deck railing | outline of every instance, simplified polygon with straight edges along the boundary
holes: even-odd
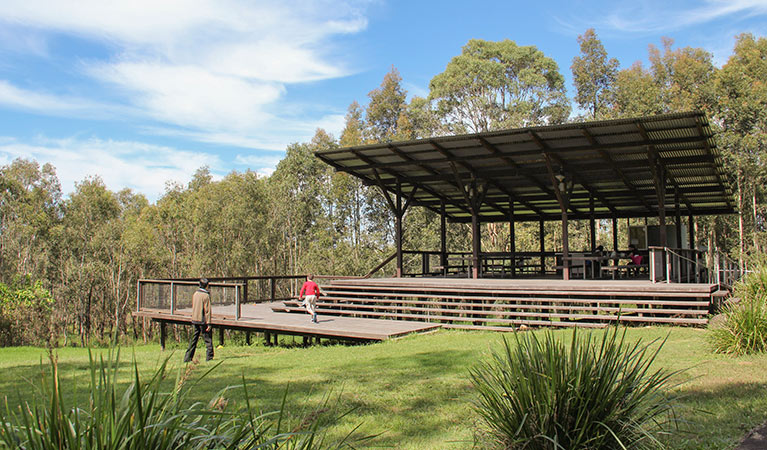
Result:
[[[403,276],[410,277],[437,276],[472,276],[473,256],[471,252],[446,252],[443,259],[441,251],[417,250],[403,250]],[[555,257],[555,252],[482,252],[479,256],[479,264],[482,275],[492,275],[511,276],[527,274],[545,274],[547,260]]]
[[[713,268],[715,281],[719,286],[731,287],[734,283],[740,279],[742,275],[741,268],[738,262],[734,260],[727,255],[716,250],[714,251],[713,258]]]
[[[680,283],[711,283],[726,287],[730,286],[741,277],[739,265],[726,255],[715,249],[710,256],[706,252],[695,249],[674,249],[666,247],[649,247],[649,261],[650,278],[651,282]]]
[[[293,298],[305,275],[279,275],[275,276],[260,276],[211,278],[208,289],[211,295],[211,306],[214,313],[233,307],[235,320],[239,320],[241,316],[241,305],[245,303],[257,303],[271,301],[287,300]],[[191,301],[193,293],[197,290],[199,283],[198,279],[139,279],[137,283],[137,311],[148,310],[166,311],[170,314],[182,314],[191,309]]]

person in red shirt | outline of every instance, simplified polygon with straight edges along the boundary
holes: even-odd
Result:
[[[313,280],[313,274],[308,274],[306,282],[303,285],[299,294],[299,300],[301,300],[308,313],[312,315],[311,321],[314,323],[318,323],[316,309],[316,300],[321,294],[320,288]]]

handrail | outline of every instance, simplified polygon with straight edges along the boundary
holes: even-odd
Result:
[[[188,285],[199,285],[199,278],[192,281],[185,279],[148,279],[140,278],[138,281],[141,283],[153,283],[157,284],[164,283],[170,283]],[[241,285],[240,283],[209,282],[209,286],[228,287],[237,287]],[[237,280],[241,280],[243,278],[236,278]]]
[[[677,252],[673,249],[667,247],[663,247],[664,250],[671,254],[675,255],[679,258],[683,259],[690,262],[691,263],[696,263],[696,261],[689,258]]]
[[[675,276],[680,283],[685,277],[688,282],[693,278],[699,283],[702,277],[706,282],[723,286],[728,286],[742,275],[738,265],[732,258],[716,249],[707,252],[696,249],[673,249],[668,247],[652,246],[648,248],[650,252],[650,277],[653,282],[664,280],[670,284]],[[655,275],[658,262],[665,268],[660,273],[661,278]],[[713,266],[706,263],[706,252],[710,256],[713,262]],[[695,259],[684,254],[694,253]],[[658,252],[664,261],[657,260]]]
[[[387,264],[393,260],[397,255],[396,251],[377,266],[369,271],[367,274],[360,278],[366,279],[369,278],[375,273],[381,269]]]

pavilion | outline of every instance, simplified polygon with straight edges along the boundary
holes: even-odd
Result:
[[[613,225],[613,248],[618,248],[617,223],[619,218],[658,217],[661,247],[666,247],[668,236],[666,228],[667,216],[675,218],[676,244],[681,243],[682,217],[689,219],[689,247],[694,248],[694,216],[735,213],[732,194],[712,130],[705,115],[699,111],[644,117],[532,127],[350,147],[317,152],[316,156],[339,171],[348,173],[380,189],[395,219],[396,271],[398,277],[403,274],[402,223],[406,211],[412,206],[426,207],[441,216],[441,265],[447,265],[446,222],[471,223],[472,239],[469,275],[473,278],[482,277],[481,223],[508,222],[511,236],[510,255],[516,253],[514,231],[516,222],[537,221],[541,229],[540,256],[544,256],[543,229],[545,221],[561,221],[562,237],[561,267],[564,280],[570,277],[568,220],[589,220],[591,245],[595,246],[595,220],[611,218]]]
[[[710,314],[740,274],[737,264],[714,251],[705,255],[694,247],[694,217],[735,213],[731,191],[708,119],[699,111],[647,117],[524,128],[342,148],[315,153],[319,159],[380,189],[395,218],[396,253],[377,268],[396,258],[396,278],[327,276],[317,306],[329,325],[317,327],[300,326],[289,313],[305,314],[302,306],[290,295],[281,299],[276,286],[294,281],[304,275],[237,276],[212,279],[215,288],[214,323],[216,327],[264,333],[267,343],[278,334],[302,335],[305,342],[316,337],[359,340],[382,339],[408,332],[433,329],[434,324],[446,328],[512,331],[524,326],[604,327],[614,323],[706,326]],[[657,242],[647,241],[649,279],[626,276],[619,280],[603,280],[611,270],[614,279],[620,264],[591,264],[593,279],[586,279],[586,255],[569,252],[568,220],[589,220],[591,247],[595,245],[595,220],[613,220],[613,248],[618,248],[617,225],[618,218],[658,217]],[[190,323],[187,289],[196,282],[187,279],[139,280],[136,316],[159,322],[163,343],[166,323]],[[441,249],[437,251],[405,251],[402,247],[403,216],[412,205],[428,208],[441,216]],[[481,252],[480,224],[508,221],[511,238],[509,252]],[[472,252],[448,252],[446,246],[446,222],[471,223]],[[540,252],[516,252],[515,223],[537,221],[541,230]],[[544,222],[561,220],[562,250],[556,253],[544,249]],[[420,253],[424,257],[421,273],[404,273],[403,254]],[[563,279],[548,278],[544,259],[553,257]],[[682,248],[682,217],[689,219],[689,249]],[[426,257],[439,256],[440,273],[431,271]],[[583,280],[569,279],[579,260]],[[672,216],[675,234],[667,234],[667,217]],[[387,319],[391,319],[411,322],[398,328]],[[268,302],[270,311],[254,309],[261,302]],[[266,281],[271,287],[265,295],[258,287]],[[460,266],[451,266],[450,258],[462,257]],[[540,264],[526,265],[530,258],[540,258]],[[356,320],[342,323],[344,317]]]

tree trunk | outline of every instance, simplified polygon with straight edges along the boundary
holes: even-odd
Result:
[[[742,272],[744,268],[744,229],[743,206],[743,187],[742,189],[743,180],[742,169],[738,169],[737,181],[738,209],[738,219],[739,241],[739,266]]]
[[[760,254],[760,249],[758,235],[758,215],[757,192],[758,188],[756,182],[753,186],[752,195],[753,228],[752,232],[753,236],[754,254]]]

